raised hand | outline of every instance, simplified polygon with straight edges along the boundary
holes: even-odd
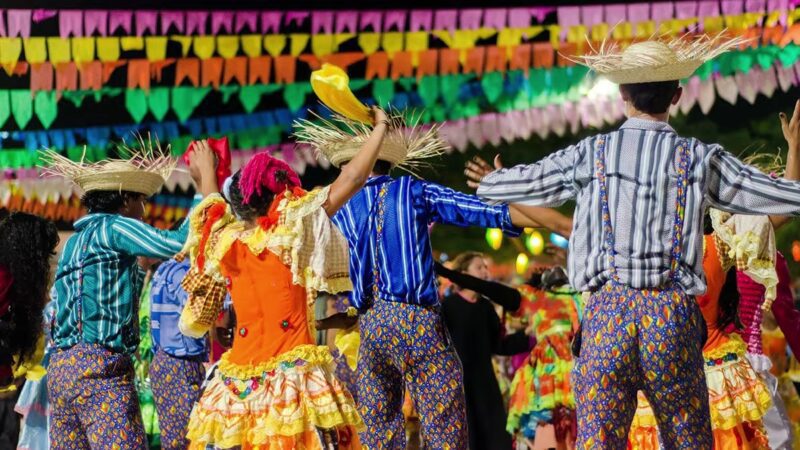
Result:
[[[472,188],[477,189],[480,183],[484,177],[495,170],[503,168],[503,167],[499,154],[494,157],[494,169],[484,160],[477,156],[472,159],[474,160],[466,162],[466,167],[465,174],[468,180],[467,181],[468,186]]]
[[[783,134],[789,146],[789,150],[797,150],[800,145],[800,99],[795,103],[795,108],[792,116],[790,120],[789,120],[784,112],[779,114]]]
[[[216,168],[216,156],[206,140],[194,141],[194,150],[190,156],[190,173],[195,183],[205,196],[217,191]]]
[[[372,120],[372,126],[376,126],[381,123],[389,124],[389,120],[385,112],[380,108],[376,106],[372,106],[370,109],[370,116]]]

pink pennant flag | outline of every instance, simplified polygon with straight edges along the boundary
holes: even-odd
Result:
[[[779,65],[776,68],[776,72],[778,84],[783,92],[787,91],[795,84],[795,71],[792,66],[786,67]]]
[[[407,12],[402,10],[390,10],[385,13],[384,18],[383,31],[387,32],[392,30],[392,26],[397,31],[405,31]]]
[[[95,32],[102,36],[107,36],[108,18],[108,11],[104,10],[87,10],[84,14],[84,26],[85,36],[93,36]]]
[[[488,9],[484,11],[484,16],[483,23],[484,27],[497,29],[498,30],[505,28],[507,23],[508,13],[508,9],[494,8],[492,9]]]
[[[651,18],[657,25],[665,21],[672,19],[674,14],[674,9],[675,5],[671,2],[656,2],[651,5]]]
[[[531,8],[512,8],[508,10],[508,26],[511,28],[525,28],[531,26]]]
[[[469,145],[468,135],[465,131],[466,123],[463,119],[455,121],[448,121],[442,126],[441,133],[444,140],[461,153],[465,152]]]
[[[675,3],[675,17],[678,19],[683,20],[696,17],[698,9],[698,2],[694,1],[681,1]]]
[[[627,13],[628,21],[635,24],[636,23],[646,22],[646,21],[650,20],[650,4],[644,3],[637,4],[629,4],[627,7]]]
[[[760,80],[760,70],[753,68],[749,73],[735,73],[734,78],[739,91],[739,95],[752,105],[754,104],[758,94],[758,83]]]
[[[457,17],[458,11],[453,9],[446,10],[436,10],[434,14],[434,30],[446,30],[452,32],[457,28]]]
[[[471,30],[480,28],[481,24],[481,19],[483,14],[483,10],[479,9],[465,9],[460,11],[459,26],[462,29],[469,29]]]
[[[433,15],[433,11],[429,10],[412,10],[410,14],[410,20],[409,31],[413,32],[424,31],[429,31],[432,29]]]
[[[789,7],[789,0],[768,0],[767,7],[767,12],[779,11],[783,12],[782,13],[779,18],[779,22],[782,26],[787,24],[787,11]]]
[[[740,0],[722,0],[721,5],[721,11],[724,16],[740,15],[743,13],[744,6],[744,2]]]
[[[260,16],[261,20],[261,33],[264,34],[279,33],[282,20],[283,14],[282,12],[277,12],[269,11],[267,12],[262,12]]]
[[[82,36],[83,11],[69,10],[61,10],[59,13],[59,24],[60,36],[65,39],[71,35],[79,37]]]
[[[378,32],[383,28],[381,27],[382,21],[382,11],[364,11],[360,13],[359,30],[364,32],[369,26],[373,32]]]
[[[58,12],[54,10],[40,9],[33,10],[32,19],[34,23],[38,23],[56,16]]]
[[[511,111],[508,117],[508,121],[515,131],[516,139],[529,140],[532,134],[532,130],[529,124],[527,113],[525,110],[517,110],[515,111]]]
[[[126,34],[130,34],[131,30],[133,15],[133,11],[117,10],[113,10],[109,12],[109,21],[108,34],[114,34],[120,27]]]
[[[548,115],[544,113],[543,109],[539,108],[532,108],[528,113],[528,121],[532,131],[536,133],[541,139],[546,139],[550,132],[550,119]]]
[[[185,15],[183,11],[161,11],[161,35],[167,35],[170,28],[170,26],[174,26],[178,33],[183,34],[185,29]]]
[[[498,131],[500,136],[505,142],[510,143],[514,142],[518,137],[518,125],[515,121],[516,116],[514,115],[515,111],[514,111],[501,115],[498,121]]]
[[[778,86],[778,82],[775,69],[774,67],[770,67],[762,72],[759,85],[760,85],[761,93],[765,95],[767,98],[771,98],[775,92]]]
[[[683,92],[679,106],[680,111],[685,115],[689,113],[696,103],[698,98],[700,81],[699,77],[691,77],[683,87]]]
[[[575,134],[579,131],[581,118],[580,113],[575,103],[571,102],[567,102],[561,105],[561,109],[565,122],[565,131],[567,126],[570,133]]]
[[[604,8],[604,13],[605,20],[611,27],[615,27],[624,22],[627,21],[627,10],[626,5],[622,4],[617,4],[613,5],[606,5]]]
[[[550,104],[545,107],[543,114],[549,117],[549,129],[558,136],[561,137],[565,135],[567,122],[562,108],[554,104]]]
[[[584,25],[590,28],[596,25],[604,22],[604,17],[603,15],[604,9],[602,5],[595,5],[591,6],[585,6],[581,7],[581,18]]]
[[[529,9],[530,15],[536,18],[538,23],[543,23],[548,15],[556,12],[556,8],[552,7],[534,7]]]
[[[720,13],[719,2],[716,0],[703,0],[698,2],[698,6],[697,15],[701,28],[705,18],[712,17],[719,17]]]
[[[306,11],[290,11],[285,13],[285,22],[288,26],[293,24],[296,26],[301,27],[310,14]]]
[[[330,11],[313,11],[311,17],[311,30],[312,34],[331,34],[333,31],[333,25],[334,13]]]
[[[186,34],[191,35],[193,34],[204,35],[206,34],[206,25],[209,13],[206,11],[188,11],[186,14]]]
[[[5,37],[7,36],[7,32],[6,30],[4,16],[4,10],[0,9],[0,36]]]
[[[485,143],[485,136],[482,129],[482,125],[480,116],[474,116],[469,118],[468,118],[465,126],[467,135],[469,142],[473,144],[476,148],[482,148]]]
[[[567,6],[563,7],[558,7],[557,11],[558,19],[558,23],[561,28],[561,33],[560,38],[563,42],[566,38],[570,27],[580,25],[581,23],[580,14],[581,8],[577,6]]]
[[[242,32],[246,26],[250,33],[258,33],[257,21],[258,22],[258,11],[238,11],[235,15],[235,34],[243,33]]]
[[[32,10],[13,10],[7,10],[8,32],[8,37],[15,37],[19,36],[27,39],[30,35],[31,19]]]
[[[215,11],[211,13],[211,33],[214,35],[222,34],[219,31],[224,28],[225,34],[229,34],[233,32],[233,23],[234,13],[230,11]]]
[[[578,114],[580,122],[584,128],[588,128],[594,126],[595,118],[595,114],[594,105],[593,101],[585,97],[580,99],[577,106]]]
[[[496,147],[500,145],[502,141],[499,128],[498,121],[499,114],[494,113],[488,113],[480,116],[481,118],[481,129],[484,139]]]
[[[143,36],[145,32],[149,31],[153,35],[157,34],[156,28],[158,13],[155,11],[135,11],[136,33],[137,36]]]
[[[355,11],[341,11],[336,13],[336,27],[335,29],[337,34],[346,32],[353,33],[357,32],[358,30],[357,26],[358,22],[358,13]]]
[[[766,0],[746,0],[745,2],[744,9],[746,12],[763,13],[765,12]]]
[[[718,76],[714,78],[715,87],[718,97],[733,105],[737,103],[739,93],[736,81],[733,77]]]

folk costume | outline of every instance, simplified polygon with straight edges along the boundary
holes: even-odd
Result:
[[[361,436],[367,448],[405,448],[402,407],[405,388],[409,390],[414,406],[418,409],[423,437],[428,447],[460,449],[468,447],[464,390],[461,366],[442,320],[428,227],[433,223],[494,228],[515,232],[507,206],[487,206],[474,197],[409,176],[397,178],[384,175],[370,178],[363,189],[347,202],[332,219],[350,244],[350,275],[353,281],[352,307],[360,313],[361,342],[358,365],[359,407],[367,429]],[[317,78],[312,77],[312,85],[322,101],[342,115],[321,123],[301,122],[297,135],[299,141],[311,145],[337,167],[350,161],[371,131],[360,114],[361,108],[347,87],[346,73],[326,65]],[[424,130],[417,126],[406,127],[402,117],[393,113],[378,159],[411,171],[429,157],[441,154],[447,146],[437,137],[437,126]]]
[[[137,256],[168,259],[181,250],[188,233],[188,224],[175,231],[159,230],[140,221],[115,214],[89,214],[74,223],[75,232],[66,243],[58,264],[55,281],[57,315],[53,331],[57,351],[51,356],[48,368],[48,390],[51,406],[51,449],[144,448],[146,443],[135,384],[132,357],[139,342],[137,317],[139,296],[145,274],[137,263]],[[102,191],[128,191],[149,196],[158,192],[174,167],[176,162],[152,143],[140,142],[142,148],[128,160],[108,160],[93,164],[71,161],[53,152],[46,154],[48,172],[68,177],[85,192]]]
[[[636,409],[638,391],[643,389],[654,410],[664,448],[711,449],[712,437],[702,352],[704,328],[701,312],[693,296],[706,292],[702,266],[703,212],[709,206],[736,212],[785,215],[800,215],[800,183],[772,178],[743,163],[717,145],[707,145],[695,139],[681,137],[665,122],[631,117],[618,130],[585,139],[534,164],[499,170],[484,177],[477,194],[490,200],[542,206],[557,206],[572,198],[578,200],[570,246],[569,273],[574,289],[592,292],[585,306],[580,353],[574,372],[578,428],[577,448],[626,449],[629,427]],[[633,44],[623,51],[603,45],[598,54],[584,57],[583,63],[616,83],[630,84],[684,79],[704,62],[741,42],[704,36],[693,40],[679,39],[669,42],[649,41]]]
[[[258,225],[251,228],[236,218],[221,195],[213,195],[204,200],[190,217],[190,238],[187,244],[192,266],[182,284],[190,296],[180,318],[180,330],[188,336],[199,337],[212,327],[229,292],[237,315],[237,328],[232,348],[224,354],[191,415],[187,435],[192,448],[247,449],[303,448],[320,450],[329,448],[350,449],[360,447],[357,432],[364,429],[352,397],[334,375],[333,357],[328,347],[315,345],[314,306],[318,291],[335,293],[349,290],[347,243],[328,217],[323,207],[328,198],[329,187],[307,192],[301,190],[298,176],[284,163],[264,153],[254,156],[242,170],[238,187],[247,203],[249,197],[267,190],[276,196],[266,216],[258,218]],[[287,180],[278,180],[277,172],[289,174]]]

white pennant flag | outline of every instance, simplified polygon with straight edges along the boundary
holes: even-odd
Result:
[[[734,77],[719,76],[714,80],[716,91],[718,96],[732,105],[735,105],[738,99],[739,93],[738,86]]]

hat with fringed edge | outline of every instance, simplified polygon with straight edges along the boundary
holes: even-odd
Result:
[[[157,139],[154,143],[148,134],[146,139],[139,135],[137,139],[137,148],[128,147],[124,142],[116,147],[121,159],[109,159],[93,163],[85,162],[85,151],[80,161],[74,161],[50,149],[41,154],[42,167],[44,174],[64,177],[71,180],[85,193],[96,191],[129,191],[151,196],[159,192],[176,166],[176,160],[170,155],[169,146],[162,150]]]
[[[586,66],[599,75],[616,84],[634,84],[680,80],[690,77],[702,64],[746,43],[750,39],[739,37],[727,37],[727,32],[723,31],[713,36],[705,34],[694,36],[684,35],[670,39],[656,38],[634,43],[623,49],[619,44],[604,40],[597,49],[590,46],[590,54],[569,58],[577,63]]]

